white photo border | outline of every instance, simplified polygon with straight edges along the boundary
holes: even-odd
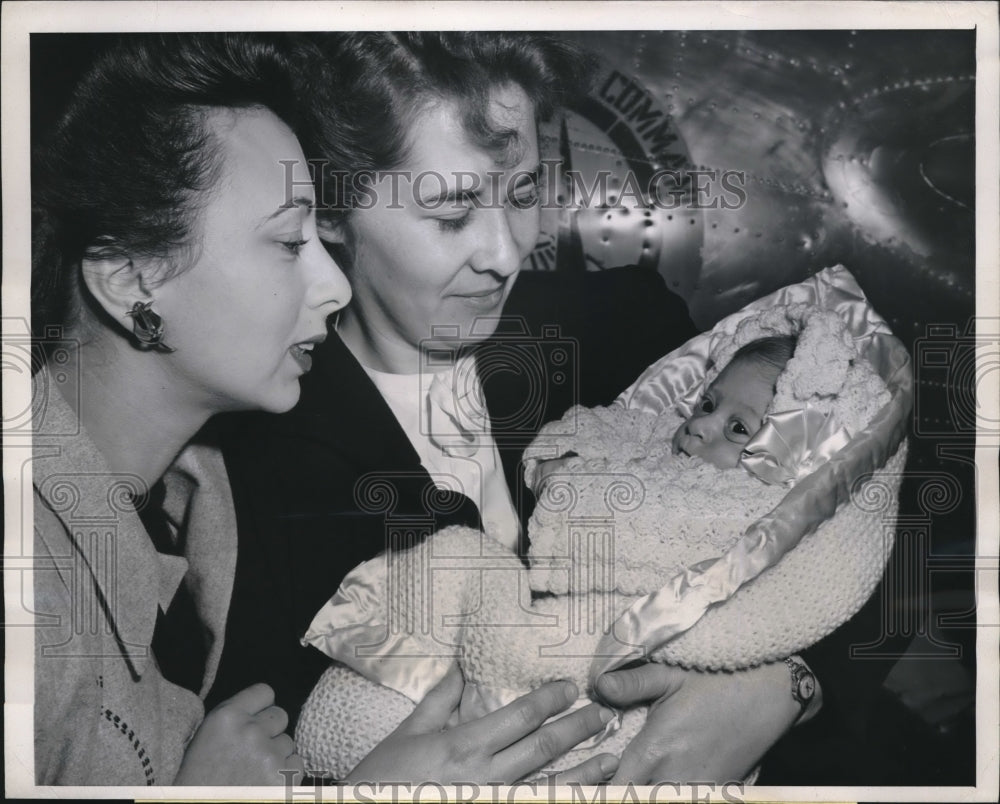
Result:
[[[3,317],[30,319],[29,36],[32,32],[64,32],[254,30],[501,29],[514,26],[521,30],[756,29],[976,28],[977,64],[976,316],[996,322],[1000,313],[1000,187],[997,144],[1000,140],[997,2],[667,2],[387,2],[6,2],[2,15]],[[879,787],[749,788],[745,800],[997,801],[998,788],[998,656],[1000,649],[997,558],[1000,554],[1000,524],[996,436],[977,438],[978,513],[977,528],[977,604],[979,623],[977,691],[977,786],[954,788]],[[6,628],[4,741],[7,796],[28,797],[94,797],[285,800],[285,790],[265,788],[125,788],[35,787],[33,768],[33,629],[10,627]],[[21,486],[23,467],[6,438],[4,453],[5,539],[4,582],[6,611],[31,604],[30,557],[24,558],[20,545],[31,541],[31,492]],[[984,421],[1000,421],[1000,371],[993,370],[977,378],[978,401]],[[31,396],[29,378],[5,371],[2,397],[5,410],[24,410]],[[684,790],[677,800],[697,800],[702,791]],[[313,789],[302,788],[294,798],[312,799]],[[570,800],[569,790],[560,788],[562,800]],[[426,791],[432,801],[440,798],[436,791]],[[348,800],[341,787],[338,800]]]

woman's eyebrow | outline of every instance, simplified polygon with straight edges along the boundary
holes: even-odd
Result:
[[[489,189],[493,178],[498,175],[490,172],[488,181],[478,182],[472,187],[456,187],[437,194],[433,194],[417,199],[420,206],[438,208],[450,203],[455,204],[459,202],[471,201],[473,205],[479,207],[485,205],[484,190]],[[537,185],[540,180],[542,166],[540,161],[532,171],[522,170],[516,171],[517,181],[513,186],[508,189],[516,189],[530,184]]]
[[[307,210],[313,207],[315,202],[311,197],[301,196],[296,196],[277,208],[274,212],[260,219],[256,227],[259,228],[268,222],[286,213],[291,210]]]
[[[459,186],[436,194],[432,193],[426,196],[416,198],[418,205],[424,208],[438,209],[450,203],[455,204],[460,201],[472,201],[474,205],[480,206],[484,204],[482,192],[488,184],[480,182],[471,187],[464,187],[460,181]]]

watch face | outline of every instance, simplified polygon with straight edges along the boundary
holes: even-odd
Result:
[[[807,701],[811,700],[815,692],[815,679],[812,674],[805,674],[799,679],[798,690],[799,696],[803,701]]]

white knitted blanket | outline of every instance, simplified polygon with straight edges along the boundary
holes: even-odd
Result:
[[[322,677],[301,714],[296,734],[298,749],[311,768],[343,777],[413,709],[415,699],[457,658],[468,682],[461,716],[472,718],[552,679],[569,678],[586,691],[596,646],[622,612],[673,576],[722,555],[741,539],[748,526],[780,507],[787,488],[766,484],[742,469],[719,470],[696,459],[670,455],[670,437],[683,418],[676,410],[654,413],[615,408],[571,410],[563,420],[544,429],[525,457],[529,482],[537,459],[577,453],[547,484],[530,523],[530,569],[482,534],[465,528],[448,528],[414,549],[377,559],[358,569],[360,582],[318,616],[305,639],[340,661],[396,688],[381,686],[337,661]],[[898,490],[906,453],[905,442],[880,469],[856,483],[851,498],[775,564],[706,612],[694,625],[656,648],[648,658],[705,670],[733,670],[781,659],[809,646],[851,617],[876,588],[892,545]],[[838,336],[834,319],[798,308],[789,317],[767,311],[720,345],[716,372],[742,342],[782,329],[790,319],[796,321],[801,345],[779,382],[776,403],[806,399],[861,430],[889,398],[886,386],[857,354],[846,355],[851,339]],[[598,746],[572,752],[551,768],[570,767],[596,752],[620,753],[644,722],[644,709],[625,712],[620,728]],[[825,337],[803,340],[802,321],[813,317]],[[825,340],[835,346],[825,363],[816,363],[815,345]]]
[[[786,493],[782,486],[766,485],[742,469],[722,470],[697,459],[672,455],[668,437],[682,420],[675,413],[653,414],[614,408],[571,411],[578,434],[568,441],[580,456],[569,460],[564,472],[549,478],[531,520],[528,582],[532,591],[568,595],[614,594],[619,614],[640,596],[653,592],[680,571],[721,555],[735,545],[749,525],[776,507]],[[847,504],[776,564],[651,655],[655,659],[703,670],[735,670],[786,657],[818,641],[862,607],[880,579],[892,542],[891,525],[895,518],[895,496],[906,453],[905,445],[873,481],[880,490],[888,482],[893,494],[876,516],[857,504]],[[614,443],[627,458],[593,456],[611,450]],[[519,657],[526,667],[534,666],[527,657]],[[545,428],[535,445],[547,437]]]
[[[740,469],[724,471],[694,460],[666,455],[630,464],[628,472],[591,473],[589,461],[550,482],[532,520],[531,569],[523,568],[505,548],[471,528],[447,528],[416,548],[389,557],[376,565],[383,587],[366,605],[366,616],[395,630],[409,626],[415,653],[427,656],[456,655],[469,686],[477,687],[481,698],[463,707],[463,717],[483,714],[482,697],[500,704],[547,681],[568,677],[585,691],[595,647],[620,613],[680,568],[721,554],[738,539],[747,525],[782,499],[783,488],[765,485]],[[849,503],[773,567],[705,615],[697,624],[654,652],[650,659],[706,670],[736,669],[783,658],[807,647],[851,617],[869,597],[880,577],[892,542],[895,494],[877,502],[878,515]],[[300,717],[295,739],[309,766],[343,777],[414,708],[411,699],[336,662],[316,686]],[[643,724],[643,711],[628,712],[622,729],[596,748],[573,751],[549,770],[572,766],[595,752],[620,752]],[[869,497],[894,486],[905,461],[905,446],[860,494]],[[714,505],[720,515],[705,515]],[[556,592],[539,598],[533,592]],[[389,655],[382,662],[401,661]]]

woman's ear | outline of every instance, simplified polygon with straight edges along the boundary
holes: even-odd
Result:
[[[353,256],[354,250],[352,232],[344,216],[318,216],[316,224],[318,236],[328,252],[333,258],[342,271],[349,274],[353,263]]]
[[[317,234],[322,241],[327,244],[344,244],[347,240],[347,229],[345,220],[341,219],[318,215],[316,219]]]
[[[98,253],[84,258],[81,265],[82,280],[92,296],[111,318],[121,323],[123,327],[131,328],[131,320],[127,314],[137,302],[148,303],[153,301],[150,286],[151,270],[143,268],[126,255],[109,252],[102,254]]]

